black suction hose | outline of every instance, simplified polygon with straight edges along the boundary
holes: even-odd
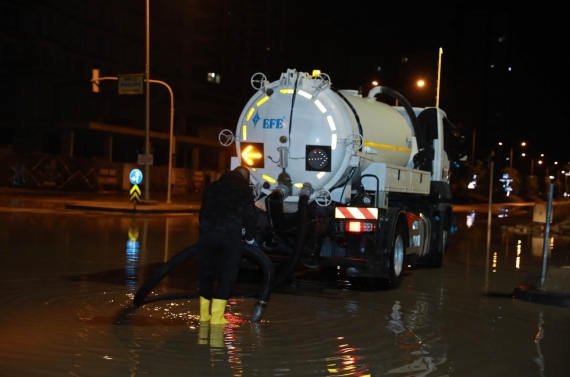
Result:
[[[303,250],[305,245],[306,231],[306,225],[308,221],[308,209],[309,191],[302,190],[299,196],[298,209],[299,216],[298,223],[298,231],[296,235],[296,241],[294,253],[288,265],[275,280],[273,287],[276,287],[280,285],[287,279],[288,279],[299,262]]]
[[[259,322],[269,299],[273,285],[274,275],[274,267],[267,255],[259,248],[246,245],[244,251],[252,257],[261,267],[264,272],[264,275],[262,283],[262,287],[260,291],[255,293],[256,297],[258,298],[254,306],[251,318],[251,322]]]
[[[291,274],[299,261],[303,250],[306,234],[306,226],[308,219],[308,202],[310,194],[310,186],[303,189],[299,197],[299,225],[296,240],[296,247],[292,258],[288,266],[278,277],[274,279],[275,272],[274,267],[269,258],[263,251],[258,248],[244,244],[244,252],[255,260],[260,266],[264,273],[261,290],[232,296],[236,298],[257,297],[258,299],[254,307],[251,319],[252,322],[258,322],[269,299],[272,289],[283,283]],[[199,297],[199,293],[184,293],[166,294],[148,297],[156,285],[171,271],[180,264],[197,255],[197,245],[192,245],[175,255],[165,263],[149,277],[137,291],[133,300],[133,305],[136,307],[153,302],[165,300],[195,298]]]
[[[186,293],[166,294],[149,297],[148,296],[157,284],[171,271],[180,264],[197,255],[197,245],[193,245],[178,253],[166,262],[147,279],[137,291],[133,300],[133,305],[136,307],[153,302],[165,300],[195,298],[199,297],[199,293]],[[257,297],[258,299],[254,307],[251,319],[252,322],[258,322],[269,299],[273,285],[274,275],[274,268],[268,256],[258,248],[244,245],[244,253],[250,256],[254,261],[258,263],[264,273],[261,290],[233,296],[234,298]]]
[[[386,94],[393,98],[398,100],[403,106],[412,124],[416,138],[417,146],[420,151],[425,148],[427,143],[419,124],[418,120],[412,107],[405,97],[404,97],[398,92],[390,88],[381,86],[375,88],[368,94],[369,99],[372,93],[372,97],[377,93]]]
[[[283,185],[278,185],[265,199],[266,208],[269,221],[271,227],[277,230],[281,230],[285,227],[284,223],[285,223],[283,212],[283,200],[290,195],[290,190],[287,186]]]
[[[412,124],[416,139],[418,150],[417,154],[413,158],[414,168],[426,171],[432,171],[431,164],[433,157],[433,147],[429,146],[427,139],[421,128],[417,117],[410,103],[398,92],[387,87],[379,86],[372,89],[368,95],[368,98],[374,98],[375,95],[379,93],[386,94],[399,101],[403,106]]]
[[[133,305],[137,307],[151,302],[169,299],[182,298],[192,298],[199,297],[199,293],[169,294],[157,296],[149,298],[147,297],[158,283],[172,270],[179,265],[197,254],[197,244],[196,244],[186,248],[174,256],[166,262],[147,279],[137,291],[133,300]]]

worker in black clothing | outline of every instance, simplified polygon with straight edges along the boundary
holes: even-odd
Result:
[[[253,246],[258,246],[254,239],[257,224],[256,211],[252,190],[249,185],[249,171],[246,167],[238,166],[237,168],[222,175],[220,179],[209,184],[205,190],[199,216],[199,231],[198,254],[200,306],[200,321],[208,321],[212,324],[223,324],[228,322],[224,317],[225,308],[228,300],[231,295],[239,270],[243,248],[242,237],[243,232],[247,243]],[[215,290],[215,281],[217,277],[219,282]]]

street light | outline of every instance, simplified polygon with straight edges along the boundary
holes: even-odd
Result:
[[[412,84],[408,82],[406,86],[402,85],[398,91],[404,95],[411,102],[415,102],[418,98],[422,96],[419,92],[414,89],[418,89],[423,91],[426,86],[426,81],[422,79],[418,79],[415,83]],[[396,106],[400,105],[396,98]]]
[[[174,110],[174,99],[173,92],[170,86],[166,83],[162,81],[156,80],[147,80],[151,83],[157,83],[162,85],[166,87],[170,94],[171,103],[170,110],[170,121],[169,144],[169,154],[168,171],[167,186],[168,184],[167,191],[167,198],[166,203],[169,204],[171,203],[171,188],[172,166],[173,144],[173,132]]]
[[[510,148],[509,166],[512,170],[513,166],[513,147]],[[525,143],[524,141],[519,144],[523,147],[527,146],[526,145],[526,141]],[[524,153],[521,153],[521,156],[524,157],[526,156],[526,153],[522,152]],[[499,144],[502,145],[502,144],[503,143]]]
[[[171,191],[172,160],[173,150],[173,132],[174,110],[174,99],[173,92],[169,85],[163,81],[157,80],[146,80],[146,84],[153,83],[157,83],[162,85],[166,87],[170,94],[171,103],[170,110],[170,122],[169,145],[169,155],[168,176],[167,199],[166,203],[170,203]],[[91,81],[93,84],[93,90],[99,91],[99,81],[112,80],[118,81],[118,77],[99,77],[99,73],[98,70],[93,70],[93,77]],[[148,178],[150,183],[150,177],[147,171],[146,173]],[[145,145],[148,146],[149,144],[148,139]],[[148,156],[148,153],[145,153],[145,156]],[[145,200],[148,200],[148,197],[145,197]],[[150,164],[146,163],[147,167]],[[149,191],[146,191],[147,196]],[[148,148],[147,150],[144,152],[148,152]],[[147,187],[151,184],[148,184]]]
[[[441,47],[439,49],[438,68],[437,86],[436,93],[436,103],[435,107],[438,108],[439,106],[440,89],[441,75],[441,63],[443,51]]]
[[[150,8],[149,6],[150,0],[146,0],[145,47],[146,50],[145,55],[145,69],[144,76],[146,81],[145,90],[145,154],[147,158],[150,153]],[[147,177],[148,183],[144,185],[144,200],[149,200],[150,176],[150,167],[147,160],[145,164],[145,176]]]

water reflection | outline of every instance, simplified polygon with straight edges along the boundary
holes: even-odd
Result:
[[[544,234],[539,231],[540,227],[536,224],[523,221],[519,223],[505,219],[510,225],[495,224],[489,233],[485,231],[486,222],[476,223],[473,219],[471,213],[464,213],[466,220],[456,235],[450,239],[451,246],[448,253],[454,261],[465,263],[468,267],[482,264],[488,267],[489,274],[507,270],[525,272],[536,267],[542,258],[544,245]],[[563,265],[570,238],[562,234],[551,234],[548,240],[548,265]],[[479,252],[473,253],[477,244],[484,242],[487,234],[489,252],[488,256]]]
[[[538,257],[542,258],[544,253],[544,248],[545,244],[544,235],[540,236],[533,236],[532,239],[532,254],[534,257]],[[549,258],[554,247],[554,237],[552,236],[549,240],[548,245],[546,249],[547,255]]]
[[[197,344],[201,347],[208,347],[207,353],[208,357],[206,361],[210,364],[213,371],[217,371],[224,370],[231,371],[231,376],[237,377],[243,375],[243,367],[241,357],[242,351],[238,343],[238,339],[235,333],[236,325],[231,324],[227,325],[212,325],[206,322],[200,323],[199,327]]]
[[[408,271],[400,288],[392,291],[372,286],[364,291],[344,282],[345,276],[338,270],[330,274],[331,285],[317,280],[302,285],[297,281],[273,294],[264,315],[264,322],[257,324],[247,322],[215,329],[199,322],[199,302],[195,300],[163,301],[146,305],[129,314],[129,321],[117,321],[117,314],[132,303],[133,290],[168,257],[197,241],[197,217],[148,217],[83,215],[79,216],[20,213],[0,215],[0,288],[1,295],[0,328],[4,341],[0,345],[2,376],[39,375],[48,371],[54,375],[159,376],[430,376],[501,375],[506,370],[517,376],[564,376],[570,368],[566,345],[570,334],[567,308],[552,308],[482,295],[480,282],[484,280],[485,236],[484,228],[475,223],[469,230],[463,221],[459,233],[452,241],[442,269],[413,268]],[[531,234],[502,237],[497,233],[491,244],[498,260],[493,282],[504,281],[508,291],[524,275],[505,272],[528,271],[533,258]],[[158,293],[188,291],[193,288],[192,267],[185,267],[158,289]],[[231,302],[230,312],[246,319],[256,300],[244,299]],[[568,242],[557,237],[555,249],[551,240],[552,259],[562,252],[567,257]],[[138,252],[134,244],[126,244],[133,237],[139,242]],[[549,337],[544,341],[546,324]]]
[[[538,357],[534,359],[535,363],[539,366],[540,377],[544,377],[545,364],[544,359],[540,346],[540,342],[544,337],[544,329],[542,325],[544,324],[543,315],[542,311],[539,313],[538,330],[535,339],[536,346]]]
[[[137,290],[138,264],[139,258],[139,240],[138,242],[139,230],[138,225],[133,223],[129,228],[126,252],[126,259],[125,270],[126,284],[129,291],[134,292]]]
[[[471,211],[466,217],[466,224],[468,228],[471,228],[475,222],[476,211]]]
[[[499,218],[504,218],[508,217],[509,212],[509,208],[504,206],[499,208],[499,214],[496,216]]]
[[[522,246],[522,240],[520,239],[517,240],[516,254],[516,258],[515,267],[516,271],[519,271],[520,269],[521,254]]]
[[[505,256],[508,257],[510,242],[510,234],[522,235],[527,234],[528,236],[527,240],[516,238],[516,255],[514,263],[515,265],[515,271],[520,271],[522,267],[522,262],[525,256],[525,249],[530,250],[530,255],[536,260],[543,257],[544,249],[544,235],[538,235],[534,231],[532,235],[530,231],[521,232],[522,227],[517,226],[513,227],[504,227],[502,234],[502,241],[505,245]],[[553,236],[548,239],[547,257],[550,258],[554,249],[555,237]],[[527,253],[526,252],[528,258],[528,251]]]
[[[392,308],[391,319],[389,322],[389,326],[388,324],[387,329],[397,334],[404,332],[406,330],[403,323],[400,309],[401,309],[400,302],[398,301],[397,300]]]
[[[165,223],[165,234],[164,253],[164,257],[163,262],[167,262],[169,258],[169,246],[170,226],[170,218],[166,218]]]
[[[386,374],[404,374],[408,376],[426,376],[437,369],[436,366],[444,363],[447,359],[445,352],[445,348],[436,343],[442,338],[437,330],[434,333],[434,326],[433,319],[429,315],[429,303],[424,300],[417,300],[415,303],[415,309],[405,316],[406,323],[403,320],[400,301],[396,301],[392,308],[391,318],[387,327],[387,329],[393,332],[396,336],[398,348],[407,355],[403,359],[412,361],[406,364],[389,370]],[[426,332],[423,330],[430,329]]]
[[[353,345],[350,340],[343,336],[339,336],[333,339],[336,344],[336,349],[333,356],[326,357],[325,359],[327,371],[330,373],[330,376],[371,376],[370,371],[370,362],[366,356],[366,349]]]

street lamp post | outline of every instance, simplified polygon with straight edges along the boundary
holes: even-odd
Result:
[[[171,176],[172,168],[173,142],[173,131],[174,109],[174,99],[173,92],[169,85],[163,81],[155,80],[148,80],[149,83],[157,83],[165,86],[168,90],[170,94],[171,103],[170,110],[170,122],[169,145],[169,154],[168,177],[167,199],[166,203],[170,203],[171,191]],[[98,77],[98,73],[93,74],[97,76],[90,81],[98,87],[99,81],[112,80],[118,81],[118,77]],[[146,145],[148,146],[148,141]],[[146,166],[148,167],[148,163]]]
[[[168,174],[167,185],[168,183],[167,192],[167,198],[166,203],[171,203],[171,189],[172,167],[173,145],[173,131],[174,109],[174,99],[173,92],[169,85],[162,81],[156,80],[148,80],[152,83],[157,83],[165,86],[168,90],[170,94],[171,103],[170,110],[170,120],[169,155],[168,170]]]
[[[506,163],[503,161],[509,161],[508,165],[512,170],[513,166],[512,164],[513,156],[513,147],[510,148],[510,152],[509,156],[505,157],[504,158],[503,149],[503,142],[499,141],[498,144],[499,148],[498,157],[497,155],[498,161],[502,161],[499,167],[503,167]]]
[[[149,9],[149,4],[150,0],[146,0],[146,49],[145,72],[146,87],[145,90],[146,99],[145,108],[145,153],[146,157],[145,170],[145,176],[147,179],[147,184],[144,185],[144,199],[149,200],[150,175],[149,173],[150,169],[148,161],[148,155],[150,155],[150,40],[149,36],[150,32]]]
[[[441,59],[443,52],[441,46],[439,49],[438,72],[437,86],[436,95],[436,108],[439,107],[439,96],[440,92],[441,64]]]
[[[514,147],[511,147],[509,153],[509,166],[512,170],[513,167],[514,155]],[[525,147],[526,146],[526,142],[521,142],[520,145],[521,147]],[[526,153],[522,152],[521,155],[521,157],[525,157],[526,155]]]
[[[170,93],[171,100],[170,119],[169,155],[168,177],[167,198],[167,203],[170,203],[171,187],[172,158],[173,138],[174,99],[173,98],[173,93],[170,87],[164,82],[150,79],[150,5],[149,7],[150,0],[146,0],[146,35],[145,72],[144,76],[146,85],[145,90],[146,99],[145,110],[145,154],[147,158],[150,154],[150,82],[157,83],[166,86]],[[147,183],[144,188],[144,199],[149,201],[150,173],[148,158],[145,165],[145,175],[147,178]]]

